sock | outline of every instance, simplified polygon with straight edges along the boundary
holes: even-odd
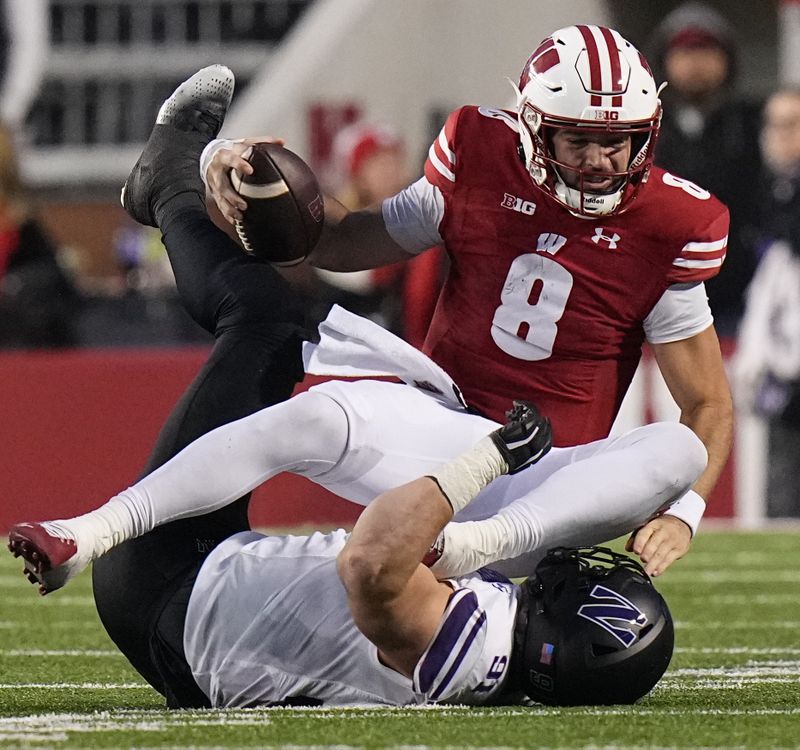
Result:
[[[169,461],[94,511],[71,519],[50,522],[46,527],[54,534],[75,539],[81,554],[90,549],[93,559],[124,541],[144,534],[156,527],[175,520],[202,515],[222,508],[246,494],[266,480],[283,471],[290,471],[312,478],[319,476],[336,466],[346,447],[349,430],[346,415],[340,406],[325,395],[306,392],[286,401],[220,427],[198,438]]]
[[[41,523],[49,532],[57,536],[74,540],[81,555],[89,554],[89,560],[94,560],[124,540],[139,536],[149,529],[151,520],[146,515],[148,506],[138,501],[129,490],[112,498],[100,508],[77,517]]]
[[[515,557],[536,548],[536,534],[533,524],[520,521],[512,515],[498,515],[484,520],[448,524],[443,531],[442,552],[438,560],[429,567],[439,579],[462,576],[496,563],[499,557]]]

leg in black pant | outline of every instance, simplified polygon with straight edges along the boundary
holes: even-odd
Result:
[[[206,214],[198,163],[202,149],[218,133],[231,100],[234,84],[232,71],[220,65],[204,68],[179,86],[161,108],[147,144],[123,188],[123,205],[136,222],[161,228],[183,302],[196,321],[216,336],[210,357],[165,424],[144,472],[150,473],[204,433],[289,397],[301,374],[302,313],[287,285],[271,266],[246,256],[226,234],[215,227]],[[53,522],[17,524],[9,533],[10,550],[24,559],[29,578],[44,594],[60,588],[96,556],[93,574],[95,601],[102,621],[113,640],[150,684],[167,696],[169,706],[208,706],[208,701],[194,682],[183,652],[183,634],[186,608],[195,576],[208,552],[224,538],[249,528],[246,497],[205,516],[177,521],[116,546],[112,530],[101,530],[102,547],[92,547],[90,530],[84,536],[69,527],[71,519]]]
[[[183,302],[196,321],[215,334],[216,341],[209,359],[178,403],[162,429],[144,473],[150,473],[199,436],[219,426],[289,397],[295,384],[302,378],[301,344],[303,315],[288,285],[271,266],[247,256],[209,218],[198,195],[185,194],[173,200],[176,208],[162,224],[164,239]],[[158,663],[165,661],[162,653],[153,658],[153,631],[159,619],[172,617],[165,605],[216,544],[234,533],[248,529],[248,496],[228,506],[205,516],[173,522],[117,547],[94,563],[93,580],[95,598],[100,618],[115,643],[150,684],[166,695],[175,689],[165,682]],[[173,613],[181,635],[185,603]],[[178,700],[183,705],[192,702],[191,697]],[[191,585],[182,592],[187,601]],[[163,644],[154,646],[163,652]],[[183,653],[176,655],[179,664]]]

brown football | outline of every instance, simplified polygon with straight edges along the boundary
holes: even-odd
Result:
[[[254,169],[252,175],[243,175],[234,169],[231,176],[233,187],[248,203],[243,220],[236,222],[235,228],[246,252],[280,266],[290,266],[303,261],[316,245],[322,232],[324,217],[324,204],[316,177],[308,165],[296,154],[280,145],[263,142],[254,145],[247,159]]]

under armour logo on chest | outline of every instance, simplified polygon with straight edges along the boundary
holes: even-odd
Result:
[[[594,236],[591,238],[594,243],[599,245],[601,241],[609,243],[608,244],[609,249],[616,249],[617,243],[621,238],[616,232],[610,235],[605,234],[605,227],[596,227]]]

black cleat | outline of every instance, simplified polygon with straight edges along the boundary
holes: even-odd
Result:
[[[155,125],[142,153],[122,189],[121,202],[128,214],[139,223],[150,226],[157,226],[157,208],[176,195],[186,192],[195,192],[204,199],[205,188],[199,173],[199,158],[206,145],[216,137],[223,124],[233,93],[235,81],[232,71],[223,65],[213,65],[202,69],[181,84],[160,108]]]
[[[534,464],[548,452],[552,446],[552,433],[550,420],[540,414],[537,408],[530,402],[514,400],[512,409],[506,413],[508,420],[507,424],[493,432],[490,436],[509,466],[508,474],[514,474]]]

